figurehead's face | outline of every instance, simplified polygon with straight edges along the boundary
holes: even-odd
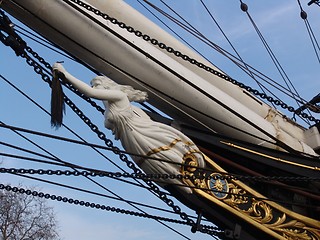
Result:
[[[94,88],[100,88],[109,89],[116,85],[117,85],[114,81],[104,76],[98,76],[93,79],[92,78],[91,85]]]

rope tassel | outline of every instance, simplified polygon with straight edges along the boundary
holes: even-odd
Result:
[[[51,86],[52,90],[51,99],[51,126],[57,129],[57,128],[61,127],[63,120],[63,115],[65,112],[64,94],[63,91],[61,84],[59,80],[59,77],[63,79],[65,75],[61,76],[58,71],[53,71],[53,77]]]

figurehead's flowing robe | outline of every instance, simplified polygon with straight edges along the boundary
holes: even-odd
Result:
[[[117,140],[119,139],[127,152],[147,156],[160,159],[156,160],[146,158],[142,158],[138,156],[132,156],[133,159],[142,170],[147,174],[171,174],[176,175],[180,174],[181,165],[175,164],[174,163],[182,163],[184,155],[192,153],[196,157],[198,164],[198,166],[203,168],[205,166],[203,157],[198,148],[189,138],[173,127],[151,120],[149,116],[141,109],[132,105],[128,100],[128,104],[125,108],[119,109],[114,103],[108,103],[109,111],[105,113],[105,127],[111,130]],[[170,179],[171,183],[181,185],[181,181],[177,179]],[[171,161],[173,164],[161,161],[161,159]],[[185,189],[185,191],[190,191],[190,189]]]

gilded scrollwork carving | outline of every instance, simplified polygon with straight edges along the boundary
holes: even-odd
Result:
[[[290,239],[294,240],[298,239],[307,240],[320,240],[320,225],[316,227],[313,219],[307,220],[298,214],[294,213],[271,201],[267,200],[262,196],[238,180],[227,180],[224,176],[220,167],[213,167],[217,165],[210,159],[206,158],[212,167],[213,172],[210,173],[197,170],[197,159],[187,155],[183,162],[188,166],[181,167],[181,173],[189,178],[184,182],[200,190],[194,192],[212,200],[212,204],[218,204],[226,209],[230,207],[237,211],[237,216],[252,224],[254,220],[254,224],[260,229],[268,233],[273,232],[271,236],[281,239]],[[214,202],[212,198],[216,199]]]
[[[253,219],[262,224],[268,223],[272,221],[274,219],[271,207],[269,205],[262,201],[257,201],[256,199],[252,198],[251,201],[251,205],[247,210],[238,208],[240,209],[239,210],[247,214]]]
[[[232,183],[229,183],[229,197],[224,200],[224,202],[231,206],[235,207],[236,208],[241,204],[247,204],[249,200],[248,196],[247,196],[245,191],[241,188],[240,188],[236,185]]]
[[[318,231],[318,235],[315,230],[317,230],[312,228],[308,228],[305,224],[297,220],[286,221],[286,218],[287,219],[285,214],[284,213],[282,217],[278,219],[278,221],[272,224],[268,224],[267,227],[277,232],[281,235],[285,237],[287,239],[299,239],[312,240],[319,239],[319,233]]]

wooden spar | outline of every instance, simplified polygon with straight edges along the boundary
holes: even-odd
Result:
[[[283,118],[281,114],[255,98],[243,93],[243,90],[201,70],[167,53],[129,32],[83,9],[88,14],[89,18],[68,5],[62,1],[35,0],[31,1],[18,0],[2,1],[2,7],[8,12],[34,30],[80,59],[119,83],[131,85],[136,88],[146,90],[149,94],[150,103],[158,108],[176,120],[201,127],[205,126],[214,131],[246,141],[275,149],[268,141],[274,142],[278,139],[297,151],[314,154],[313,149],[304,143],[304,129]],[[136,29],[142,31],[176,49],[209,65],[208,63],[172,38],[162,32],[152,23],[122,1],[98,1],[90,0],[89,2],[120,21],[126,21]],[[100,26],[91,19],[97,19],[104,26]],[[198,110],[206,115],[201,114],[193,109]],[[193,110],[184,106],[192,106]],[[240,132],[234,128],[242,129]]]

